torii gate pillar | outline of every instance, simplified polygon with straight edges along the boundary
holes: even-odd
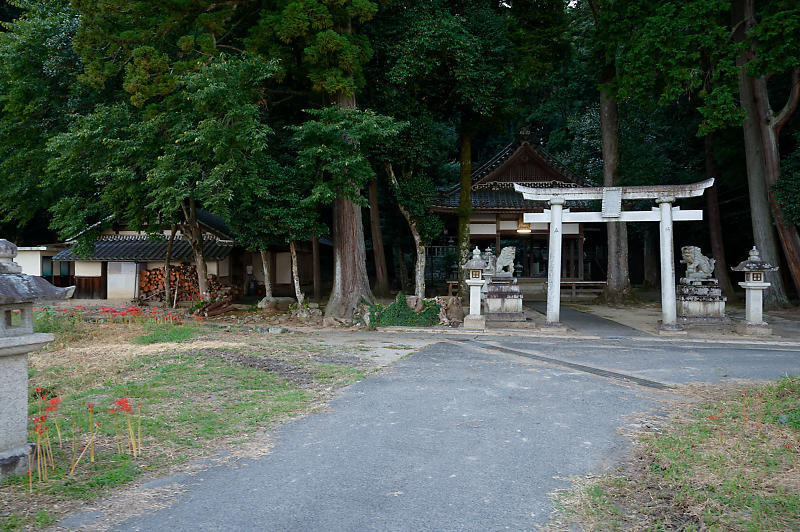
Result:
[[[661,197],[656,200],[660,210],[659,230],[660,238],[660,257],[661,291],[662,321],[660,329],[666,331],[677,331],[681,330],[677,323],[674,253],[672,207],[675,197]]]
[[[546,321],[548,326],[561,326],[559,321],[560,317],[560,290],[561,270],[562,248],[562,214],[564,199],[560,197],[554,197],[549,200],[550,208],[549,240],[548,251],[548,283],[547,302]],[[550,287],[558,287],[554,290]]]

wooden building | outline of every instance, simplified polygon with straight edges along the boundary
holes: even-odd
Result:
[[[506,246],[515,246],[518,276],[524,279],[545,279],[547,274],[548,224],[523,224],[522,215],[526,212],[541,212],[548,207],[545,203],[527,201],[513,189],[514,182],[531,187],[571,187],[582,186],[586,183],[548,153],[523,129],[509,145],[472,173],[470,232],[471,247],[492,247],[496,252]],[[587,255],[585,247],[586,231],[581,223],[564,223],[562,279],[575,281],[591,279],[592,258]],[[435,203],[433,211],[439,213],[445,222],[449,234],[457,234],[459,201],[462,186],[458,185],[443,192]],[[588,206],[572,203],[566,206],[576,211]]]

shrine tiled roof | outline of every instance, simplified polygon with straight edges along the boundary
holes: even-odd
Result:
[[[528,201],[513,189],[513,184],[518,183],[530,187],[573,187],[587,184],[585,180],[580,178],[530,138],[530,134],[521,132],[513,143],[509,144],[488,161],[472,172],[471,179],[471,201],[473,209],[487,211],[540,211],[546,207],[545,203]],[[459,184],[441,192],[434,202],[433,210],[443,212],[458,209],[461,189]]]
[[[127,261],[140,262],[165,260],[168,241],[167,239],[149,239],[145,236],[114,236],[100,237],[94,244],[94,252],[88,256],[79,256],[73,252],[73,247],[63,250],[54,256],[52,260],[61,261]],[[225,241],[204,237],[203,251],[206,260],[211,261],[222,260],[228,257],[233,247],[233,242]],[[177,236],[174,241],[171,260],[177,262],[194,260],[194,255],[189,242]]]
[[[522,195],[514,190],[513,186],[503,187],[479,188],[471,192],[472,209],[533,210],[540,210],[546,206],[546,202],[537,202],[525,200]],[[459,207],[460,195],[460,189],[450,190],[441,195],[436,202],[436,207],[444,209],[456,209]],[[510,183],[507,185],[514,185]]]

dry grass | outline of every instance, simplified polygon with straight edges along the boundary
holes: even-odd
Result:
[[[733,530],[788,530],[800,527],[800,378],[788,378],[778,384],[758,385],[739,383],[725,387],[700,384],[686,385],[681,391],[690,399],[671,404],[669,416],[656,423],[660,428],[652,427],[635,435],[633,456],[615,474],[573,478],[573,488],[553,495],[557,510],[548,528],[558,530],[581,528],[585,530],[701,530],[708,529]]]
[[[29,389],[41,388],[52,397],[59,396],[63,401],[59,414],[65,442],[64,449],[55,448],[56,467],[50,483],[34,483],[33,494],[28,494],[26,478],[15,478],[0,485],[0,531],[49,524],[97,499],[126,490],[132,483],[169,472],[192,471],[209,464],[199,465],[198,458],[211,459],[222,449],[225,461],[262,455],[270,450],[269,429],[279,423],[319,410],[336,390],[364,376],[373,366],[369,357],[355,356],[348,351],[308,342],[295,334],[269,335],[241,330],[197,329],[192,337],[178,342],[141,345],[135,341],[150,330],[142,324],[78,324],[58,336],[47,350],[30,355]],[[135,457],[118,453],[112,416],[106,410],[119,397],[130,397],[135,414],[137,402],[142,401],[142,456]],[[68,474],[72,458],[70,441],[77,440],[79,450],[87,443],[88,401],[96,404],[94,420],[102,422],[95,444],[97,462],[91,463],[86,455],[72,476]],[[72,420],[85,430],[73,435]],[[136,500],[148,501],[136,490]],[[111,521],[96,526],[113,526]]]

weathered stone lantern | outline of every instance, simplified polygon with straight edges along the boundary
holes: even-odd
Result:
[[[470,293],[470,298],[469,313],[464,319],[464,329],[485,329],[485,316],[481,315],[481,289],[484,285],[483,272],[487,266],[487,262],[481,258],[481,253],[476,245],[471,259],[465,263],[462,267],[467,272],[466,283],[469,287]]]
[[[746,316],[745,323],[738,325],[736,329],[738,333],[754,335],[768,335],[772,332],[767,323],[763,321],[763,293],[771,284],[763,280],[765,272],[777,271],[778,267],[774,266],[767,262],[761,260],[758,249],[754,246],[749,253],[748,259],[742,262],[731,270],[745,272],[745,281],[738,284],[746,290]]]
[[[12,260],[17,254],[17,246],[6,240],[0,238],[0,480],[12,475],[23,474],[27,469],[27,460],[30,447],[27,441],[27,414],[28,380],[27,353],[39,349],[53,340],[53,334],[33,333],[33,301],[38,300],[57,300],[71,297],[75,287],[57,288],[42,278],[21,273],[21,267]]]

